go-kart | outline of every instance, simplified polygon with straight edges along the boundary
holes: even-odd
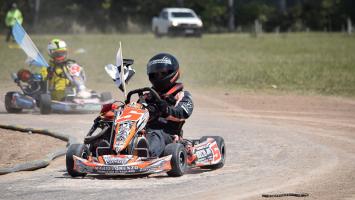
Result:
[[[64,113],[78,113],[95,112],[100,111],[102,105],[113,101],[110,91],[99,94],[94,91],[85,89],[83,92],[78,92],[77,88],[84,86],[84,82],[77,71],[83,69],[75,67],[76,73],[73,72],[74,69],[69,68],[70,74],[66,75],[71,77],[73,87],[68,87],[65,93],[65,97],[59,101],[53,100],[51,98],[50,92],[47,88],[47,81],[44,80],[40,74],[34,74],[27,70],[22,69],[18,72],[24,71],[27,73],[26,78],[17,76],[20,73],[13,73],[12,78],[21,90],[21,92],[15,91],[7,92],[5,96],[5,107],[8,113],[19,113],[24,109],[34,109],[39,108],[41,114],[50,114],[51,112]]]
[[[225,162],[226,150],[225,144],[223,138],[219,136],[205,136],[197,140],[179,139],[173,143],[167,144],[162,156],[158,157],[152,157],[149,153],[149,145],[146,138],[146,124],[150,117],[147,104],[143,96],[149,92],[155,100],[160,100],[159,94],[151,88],[142,88],[128,92],[126,102],[117,102],[103,106],[102,114],[94,120],[94,123],[85,138],[83,144],[73,144],[69,146],[66,155],[66,166],[68,174],[73,177],[84,176],[88,174],[115,175],[128,175],[149,174],[167,172],[168,176],[178,177],[183,175],[188,167],[199,167],[205,169],[217,169],[223,167]],[[130,101],[133,94],[138,94],[138,101]]]
[[[88,89],[84,86],[85,78],[82,67],[74,62],[64,69],[66,78],[70,80],[71,87],[68,87],[65,92],[64,97],[58,101],[52,100],[51,95],[51,90],[48,89],[47,82],[40,74],[32,73],[28,70],[21,70],[18,72],[24,72],[19,77],[16,73],[12,74],[12,78],[22,91],[22,92],[15,91],[7,92],[5,99],[5,106],[8,113],[19,113],[24,109],[36,109],[38,106],[41,114],[50,114],[51,112],[70,113],[96,112],[100,110],[102,105],[113,101],[110,92],[104,92],[100,94]],[[21,25],[17,21],[12,29],[12,33],[17,43],[26,54],[27,56],[26,62],[32,67],[49,67],[49,65],[44,58]],[[133,64],[133,59],[132,62],[125,64],[129,65]]]

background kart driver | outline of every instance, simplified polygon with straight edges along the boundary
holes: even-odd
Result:
[[[164,151],[165,146],[170,143],[174,142],[174,140],[178,140],[183,134],[182,128],[185,122],[185,120],[191,116],[193,109],[193,103],[191,94],[187,91],[184,91],[184,87],[182,83],[178,83],[177,81],[180,75],[179,64],[175,57],[166,53],[161,53],[152,57],[147,64],[147,73],[153,89],[157,91],[162,100],[158,102],[154,102],[153,98],[149,94],[145,97],[148,104],[148,109],[151,117],[147,124],[147,132],[146,136],[148,141],[150,154],[151,156],[156,157],[160,156]]]
[[[58,39],[54,39],[49,42],[47,49],[48,49],[48,53],[50,57],[49,66],[47,70],[47,76],[48,84],[52,99],[61,101],[65,98],[67,90],[73,87],[78,92],[78,96],[85,98],[90,96],[90,92],[87,91],[84,84],[75,85],[73,80],[71,78],[69,70],[75,70],[80,73],[83,81],[85,81],[86,77],[83,68],[76,63],[76,61],[67,58],[68,51],[65,41]]]

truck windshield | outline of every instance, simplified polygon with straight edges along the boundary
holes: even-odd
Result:
[[[172,12],[171,15],[172,13],[172,17],[177,18],[193,18],[194,16],[192,13],[188,12]]]

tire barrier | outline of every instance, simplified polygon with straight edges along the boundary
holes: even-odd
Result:
[[[0,168],[0,175],[2,175],[14,172],[23,171],[30,171],[38,169],[43,168],[49,165],[52,160],[63,155],[65,155],[66,151],[66,148],[64,148],[48,154],[43,159],[17,164],[11,167],[5,168]],[[1,125],[0,123],[0,128],[5,129],[23,132],[40,134],[53,137],[67,142],[67,147],[71,144],[76,143],[76,139],[74,137],[70,136],[60,133],[50,131],[46,129],[24,128],[20,126],[10,125]]]

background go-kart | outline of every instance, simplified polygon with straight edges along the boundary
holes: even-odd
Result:
[[[309,199],[355,199],[355,138],[354,134],[355,110],[355,70],[354,63],[355,37],[341,34],[302,33],[282,35],[265,34],[255,39],[247,34],[206,34],[201,38],[166,38],[156,39],[152,34],[76,35],[33,35],[32,38],[41,51],[46,55],[46,44],[52,37],[59,37],[68,43],[70,50],[70,56],[84,66],[88,77],[88,87],[100,91],[111,91],[116,98],[123,98],[104,71],[103,65],[114,62],[119,40],[123,42],[123,57],[135,59],[136,76],[129,82],[129,89],[148,85],[145,69],[146,61],[157,52],[171,52],[180,60],[183,80],[187,89],[192,92],[196,107],[193,116],[185,125],[185,138],[198,138],[204,135],[220,135],[224,137],[227,147],[227,160],[224,168],[214,171],[190,170],[181,178],[169,178],[165,174],[151,176],[151,178],[103,177],[87,177],[83,179],[73,179],[66,174],[64,157],[54,160],[49,167],[32,172],[21,172],[0,176],[0,185],[1,199],[96,199],[100,198],[143,199],[179,199],[183,198],[206,199],[261,199],[261,193],[272,193],[305,192],[310,194]],[[0,104],[0,122],[6,124],[17,124],[25,127],[44,128],[63,133],[72,135],[81,141],[96,115],[40,115],[36,112],[17,114],[7,114],[3,105],[3,95]],[[25,56],[21,49],[8,48],[2,35],[0,49],[1,71],[0,75],[1,93],[18,89],[8,75],[25,66]]]

